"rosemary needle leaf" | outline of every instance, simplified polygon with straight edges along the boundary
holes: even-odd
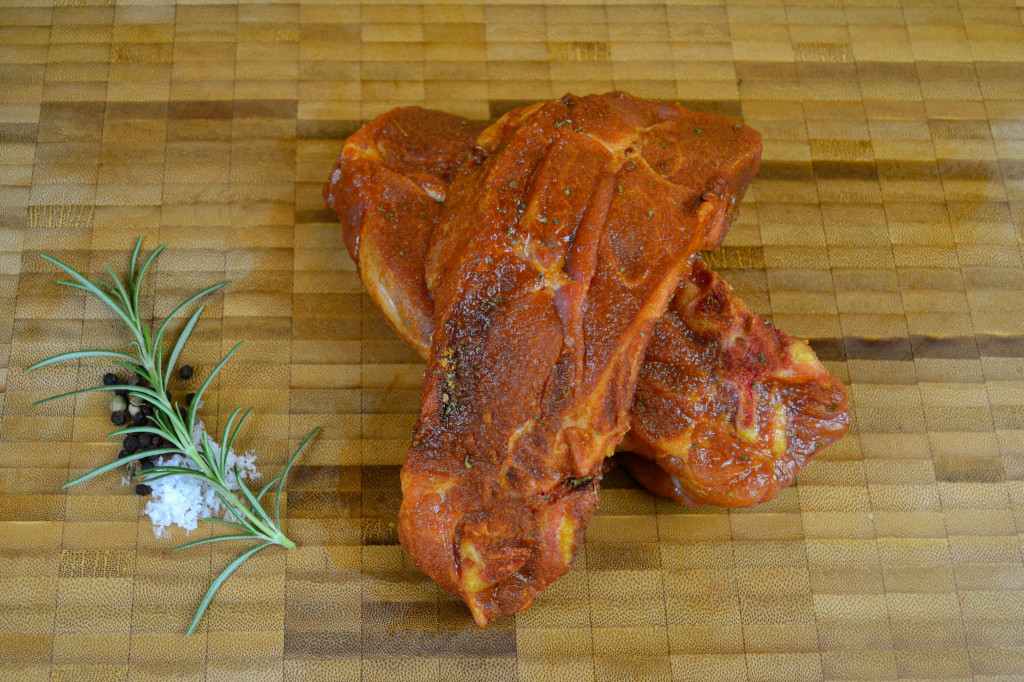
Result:
[[[319,430],[320,426],[314,428],[306,438],[300,445],[287,464],[284,470],[280,476],[281,480],[276,493],[274,509],[275,509],[275,524],[280,526],[280,500],[286,477],[299,455]]]
[[[197,626],[217,591],[223,582],[243,563],[257,552],[275,543],[267,542],[255,547],[243,553],[233,561],[214,579],[200,604],[194,617],[185,635],[187,636],[191,635]]]
[[[100,385],[77,390],[42,399],[33,403],[34,407],[40,405],[64,398],[86,393],[101,391],[110,391],[123,388],[138,388],[131,386],[110,386]]]
[[[213,451],[210,442],[208,433],[204,431],[201,436],[201,442],[202,446],[199,450],[198,453],[204,460],[211,471],[216,471],[216,476],[223,481],[223,469],[217,468],[218,463],[213,457]]]
[[[123,436],[131,434],[144,433],[153,434],[163,436],[165,431],[156,426],[132,426],[119,429],[108,433],[108,437],[114,437]]]
[[[129,288],[136,289],[133,285],[135,278],[135,272],[139,254],[143,240],[142,236],[137,238],[137,239],[130,258],[129,265],[129,273],[128,278],[129,284]]]
[[[282,476],[279,475],[267,482],[264,486],[256,496],[257,501],[261,500],[265,493],[276,483],[282,480]]]
[[[267,524],[272,524],[269,516],[260,504],[258,500],[241,477],[236,463],[234,470],[237,482],[241,491],[249,503],[252,510]]]
[[[111,437],[141,433],[155,434],[169,441],[170,447],[133,453],[103,465],[65,484],[65,489],[132,462],[158,455],[180,454],[186,456],[196,468],[181,466],[156,466],[138,473],[132,478],[148,482],[171,476],[185,476],[198,479],[210,487],[226,511],[227,518],[209,518],[203,519],[231,526],[242,533],[213,537],[186,543],[177,549],[226,540],[255,540],[263,543],[242,553],[214,579],[199,606],[186,634],[193,633],[219,587],[246,560],[261,549],[274,544],[293,550],[296,544],[280,530],[279,505],[284,480],[297,457],[318,429],[314,430],[290,459],[282,474],[272,479],[255,497],[241,476],[237,464],[233,468],[242,499],[231,490],[227,482],[228,456],[243,424],[251,412],[251,407],[238,418],[242,408],[235,409],[226,425],[219,453],[204,430],[200,438],[195,437],[196,412],[202,396],[220,370],[238,349],[242,342],[234,346],[215,367],[195,394],[186,413],[182,414],[166,393],[176,363],[203,312],[202,306],[192,312],[165,362],[164,336],[174,318],[197,300],[227,285],[226,281],[212,285],[189,297],[179,305],[155,328],[142,322],[139,312],[140,290],[146,274],[165,245],[157,246],[139,266],[141,236],[132,250],[127,278],[122,281],[109,266],[104,266],[112,281],[93,281],[72,267],[45,253],[43,258],[70,276],[71,280],[60,280],[59,284],[95,295],[124,322],[134,338],[129,345],[138,355],[106,350],[86,350],[60,354],[33,364],[27,369],[34,370],[59,362],[93,358],[104,358],[139,375],[147,385],[120,385],[88,387],[40,400],[36,405],[67,397],[98,391],[125,390],[129,395],[145,398],[153,409],[149,424],[115,430]],[[259,501],[275,483],[278,487],[273,522]]]
[[[242,408],[238,407],[233,412],[225,424],[221,440],[222,447],[221,454],[221,458],[218,464],[220,470],[223,470],[225,466],[224,462],[228,453],[231,451],[231,445],[229,439],[229,434],[231,426],[238,415],[242,410]]]
[[[229,284],[229,281],[222,281],[205,289],[190,297],[176,307],[163,321],[157,331],[154,343],[158,348],[162,346],[163,337],[169,325],[176,315],[192,303],[205,296]]]
[[[25,371],[30,371],[44,367],[61,361],[86,358],[99,358],[103,357],[120,359],[127,362],[138,363],[138,359],[131,355],[114,351],[100,350],[84,350],[60,354],[35,363],[27,367]],[[109,387],[103,386],[104,389],[109,390]]]
[[[129,310],[131,309],[131,300],[127,291],[116,274],[108,265],[104,264],[104,268],[111,278],[112,282],[111,290],[117,294],[124,309]]]
[[[200,316],[204,310],[204,306],[199,306],[189,319],[179,336],[170,354],[166,360],[167,364],[164,376],[164,385],[169,384],[178,358],[185,344],[190,337]],[[157,346],[162,348],[161,340],[164,327],[162,326],[157,336]]]
[[[139,373],[143,373],[145,369],[141,364],[137,364],[134,362],[128,362],[121,360],[112,360],[113,364],[123,367],[132,372]],[[129,386],[127,390],[137,389],[137,386]]]
[[[92,293],[92,289],[81,284],[64,280],[58,280],[57,284],[91,293]]]
[[[154,467],[137,473],[132,477],[145,481],[157,480],[172,475],[179,475],[202,479],[206,478],[201,471],[185,467],[164,465]],[[148,452],[143,455],[150,456]]]
[[[190,431],[193,427],[195,422],[195,414],[197,410],[203,394],[218,373],[243,343],[240,340],[224,357],[214,368],[197,391],[189,406],[187,414],[186,422]]]
[[[85,289],[99,298],[133,330],[138,335],[135,322],[129,314],[122,308],[105,292],[90,280],[73,268],[46,254],[41,254],[42,258],[63,270],[79,283]]]
[[[240,508],[237,512],[232,514],[236,521],[229,521],[225,519],[220,519],[225,523],[233,523],[239,527],[243,527],[249,532],[256,534],[260,531],[255,529],[250,520],[246,515],[245,510]],[[215,495],[220,499],[223,504],[234,512],[236,510],[231,506],[231,502],[220,491],[215,489]]]
[[[240,529],[247,532],[251,533],[250,529],[238,523],[224,519],[219,518],[215,517],[206,517],[200,520],[224,524],[232,526]]]
[[[231,434],[222,441],[227,444],[222,447],[222,462],[221,467],[222,469],[226,468],[226,453],[230,451],[234,443],[240,429],[249,415],[253,412],[254,408],[250,407],[245,412]],[[227,432],[225,429],[225,435]]]
[[[233,506],[220,490],[215,490],[215,494],[231,511],[233,516],[241,526],[245,527],[247,531],[254,535],[261,536],[265,539],[290,549],[294,547],[294,543],[288,539],[278,530],[267,526],[255,513],[236,501]],[[277,536],[271,536],[273,532],[277,532]]]
[[[258,537],[247,533],[247,534],[224,535],[211,537],[185,543],[174,548],[173,551],[176,551],[203,544],[227,540],[250,540],[259,539]]]
[[[126,463],[135,460],[143,459],[152,455],[154,451],[141,451],[118,459],[96,468],[86,474],[66,483],[62,487],[65,489],[91,479],[97,476],[122,466]]]
[[[133,301],[137,310],[138,304],[138,294],[141,288],[140,285],[146,274],[150,266],[165,248],[167,244],[161,244],[154,249],[149,255],[138,272],[139,273],[135,273],[133,268],[129,275],[129,281],[134,293]],[[141,236],[137,242],[137,246],[141,246]]]

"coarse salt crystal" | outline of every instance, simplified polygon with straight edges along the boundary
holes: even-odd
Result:
[[[177,525],[188,532],[195,529],[201,519],[209,517],[221,517],[224,505],[217,496],[213,487],[200,479],[183,475],[165,477],[147,483],[153,492],[143,512],[151,518],[156,538],[169,536],[168,526]],[[234,472],[236,465],[242,479],[251,480],[260,476],[255,467],[256,456],[251,449],[238,456],[233,449],[227,454],[227,472],[226,481],[229,489],[234,491],[239,489]],[[198,470],[198,466],[188,457],[182,454],[158,458],[157,465],[180,467]],[[193,441],[198,449],[201,445],[206,426],[197,416],[193,432]],[[210,437],[208,443],[213,454],[219,457],[221,446]],[[233,520],[229,513],[228,520]]]

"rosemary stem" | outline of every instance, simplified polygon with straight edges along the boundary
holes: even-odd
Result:
[[[215,536],[183,544],[176,549],[225,540],[261,540],[260,544],[242,553],[213,580],[198,607],[185,636],[194,631],[221,585],[239,566],[261,549],[274,544],[292,551],[297,545],[281,530],[280,501],[286,476],[297,458],[319,429],[314,429],[293,454],[280,475],[269,482],[256,496],[243,480],[237,462],[233,466],[239,495],[231,490],[227,458],[239,429],[251,410],[247,411],[229,435],[229,430],[241,407],[228,420],[218,452],[205,427],[196,437],[196,411],[201,396],[220,370],[241,344],[237,344],[213,369],[183,414],[182,407],[173,401],[167,389],[173,369],[203,310],[201,305],[190,316],[168,356],[164,355],[163,338],[170,322],[193,303],[226,285],[226,281],[211,286],[191,296],[170,312],[158,327],[143,324],[139,309],[139,294],[144,276],[164,245],[159,246],[138,266],[142,237],[135,242],[126,280],[122,281],[110,267],[103,266],[111,278],[111,282],[93,281],[70,266],[44,253],[43,258],[69,275],[73,281],[59,281],[63,285],[93,294],[112,310],[129,329],[134,338],[128,346],[138,348],[137,357],[115,351],[82,351],[59,354],[26,368],[32,370],[60,361],[91,357],[105,357],[135,373],[148,385],[111,386],[111,390],[125,390],[132,399],[143,398],[153,409],[145,412],[149,420],[144,427],[120,429],[113,434],[154,433],[172,445],[153,450],[152,454],[178,454],[191,460],[195,467],[163,465],[145,470],[133,476],[137,481],[157,480],[166,476],[181,476],[198,479],[212,487],[216,496],[231,514],[231,521],[211,515],[207,520],[225,523],[238,529],[243,534]],[[67,483],[66,487],[91,479],[120,465],[123,460],[115,460]],[[272,515],[261,503],[263,496],[276,482],[277,486]],[[95,386],[41,400],[38,404],[59,398],[100,390]],[[143,453],[131,454],[126,461],[141,460]]]
[[[169,414],[176,414],[176,409],[166,398],[166,388],[159,369],[156,365],[151,349],[145,348],[140,354],[150,378],[155,393],[160,396],[159,402],[166,407]],[[187,433],[187,429],[179,425],[179,420],[172,417],[169,421],[181,440],[179,444],[184,446],[185,453],[200,469],[203,473],[212,478],[216,478],[210,467],[198,453],[193,442],[192,433]]]
[[[232,513],[236,516],[242,515],[270,541],[282,544],[277,538],[290,542],[276,526],[269,526],[242,502],[238,498],[235,494],[228,489],[226,485],[216,484],[217,487],[230,508]]]
[[[169,420],[181,439],[184,454],[191,459],[218,489],[232,514],[237,517],[242,516],[270,542],[292,549],[296,546],[278,527],[267,524],[232,492],[217,470],[209,465],[199,451],[194,442],[193,434],[187,433],[187,425],[179,425],[179,419],[173,417]],[[143,344],[141,348],[140,357],[149,376],[154,392],[159,395],[161,404],[167,408],[170,414],[177,414],[175,407],[166,398],[166,390],[161,369],[157,366],[154,350]]]

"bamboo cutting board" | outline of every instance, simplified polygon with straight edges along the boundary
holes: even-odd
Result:
[[[0,11],[0,676],[14,680],[656,680],[1023,679],[1024,673],[1024,35],[1020,0],[697,0],[661,3],[211,5],[11,0]],[[525,613],[478,630],[463,605],[416,572],[397,543],[398,471],[416,410],[421,364],[389,331],[363,292],[319,191],[347,133],[393,106],[416,103],[487,121],[524,102],[612,89],[741,118],[764,134],[764,165],[723,248],[709,259],[746,301],[792,334],[812,339],[821,357],[850,387],[854,420],[850,435],[818,456],[777,500],[753,511],[689,510],[653,498],[620,473],[610,475],[576,567]],[[145,305],[159,316],[185,293],[226,278],[233,284],[210,304],[186,358],[202,376],[240,338],[247,341],[207,400],[206,419],[215,425],[240,404],[258,409],[247,438],[271,477],[313,425],[325,428],[288,485],[287,518],[297,551],[267,550],[229,579],[194,637],[181,637],[201,593],[234,550],[204,547],[170,554],[184,534],[156,540],[138,498],[112,474],[63,493],[61,484],[116,455],[104,395],[32,408],[41,396],[96,384],[107,367],[92,363],[26,374],[24,367],[54,352],[126,342],[97,304],[59,286],[41,251],[97,274],[104,262],[122,269],[135,236],[167,244]]]

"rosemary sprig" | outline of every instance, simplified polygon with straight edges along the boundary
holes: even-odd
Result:
[[[38,401],[36,405],[79,394],[120,389],[144,399],[155,409],[147,424],[114,430],[109,436],[125,436],[129,434],[151,434],[167,440],[172,447],[138,452],[103,465],[65,484],[65,488],[81,483],[132,461],[156,455],[185,454],[199,469],[159,465],[140,472],[133,477],[144,483],[171,476],[190,476],[210,486],[235,520],[212,518],[203,519],[231,526],[236,533],[205,538],[180,545],[176,550],[208,543],[232,540],[257,541],[257,545],[241,554],[214,579],[199,605],[186,634],[192,634],[220,586],[242,563],[260,550],[274,544],[293,550],[295,545],[280,528],[280,499],[285,480],[294,462],[319,429],[315,428],[292,455],[281,474],[271,480],[256,494],[249,489],[235,465],[233,471],[242,500],[231,490],[228,480],[228,454],[242,426],[252,410],[235,409],[225,425],[219,454],[204,431],[198,447],[193,438],[197,409],[203,394],[221,369],[242,344],[237,343],[215,367],[196,392],[185,413],[168,396],[167,387],[180,354],[193,331],[204,308],[200,306],[192,313],[169,353],[165,356],[164,337],[173,318],[193,303],[227,285],[227,280],[211,286],[190,297],[174,309],[155,330],[143,322],[139,312],[139,294],[146,272],[166,245],[160,245],[139,265],[142,240],[140,236],[133,249],[127,279],[123,282],[109,266],[104,267],[111,281],[93,281],[65,263],[44,253],[42,257],[69,275],[72,281],[60,280],[60,284],[95,295],[121,319],[134,337],[130,344],[136,354],[107,350],[84,350],[60,354],[31,365],[27,370],[35,370],[57,362],[87,358],[108,358],[114,363],[138,374],[149,386],[124,385],[98,386],[73,391]],[[277,485],[272,516],[261,504],[262,497]]]

